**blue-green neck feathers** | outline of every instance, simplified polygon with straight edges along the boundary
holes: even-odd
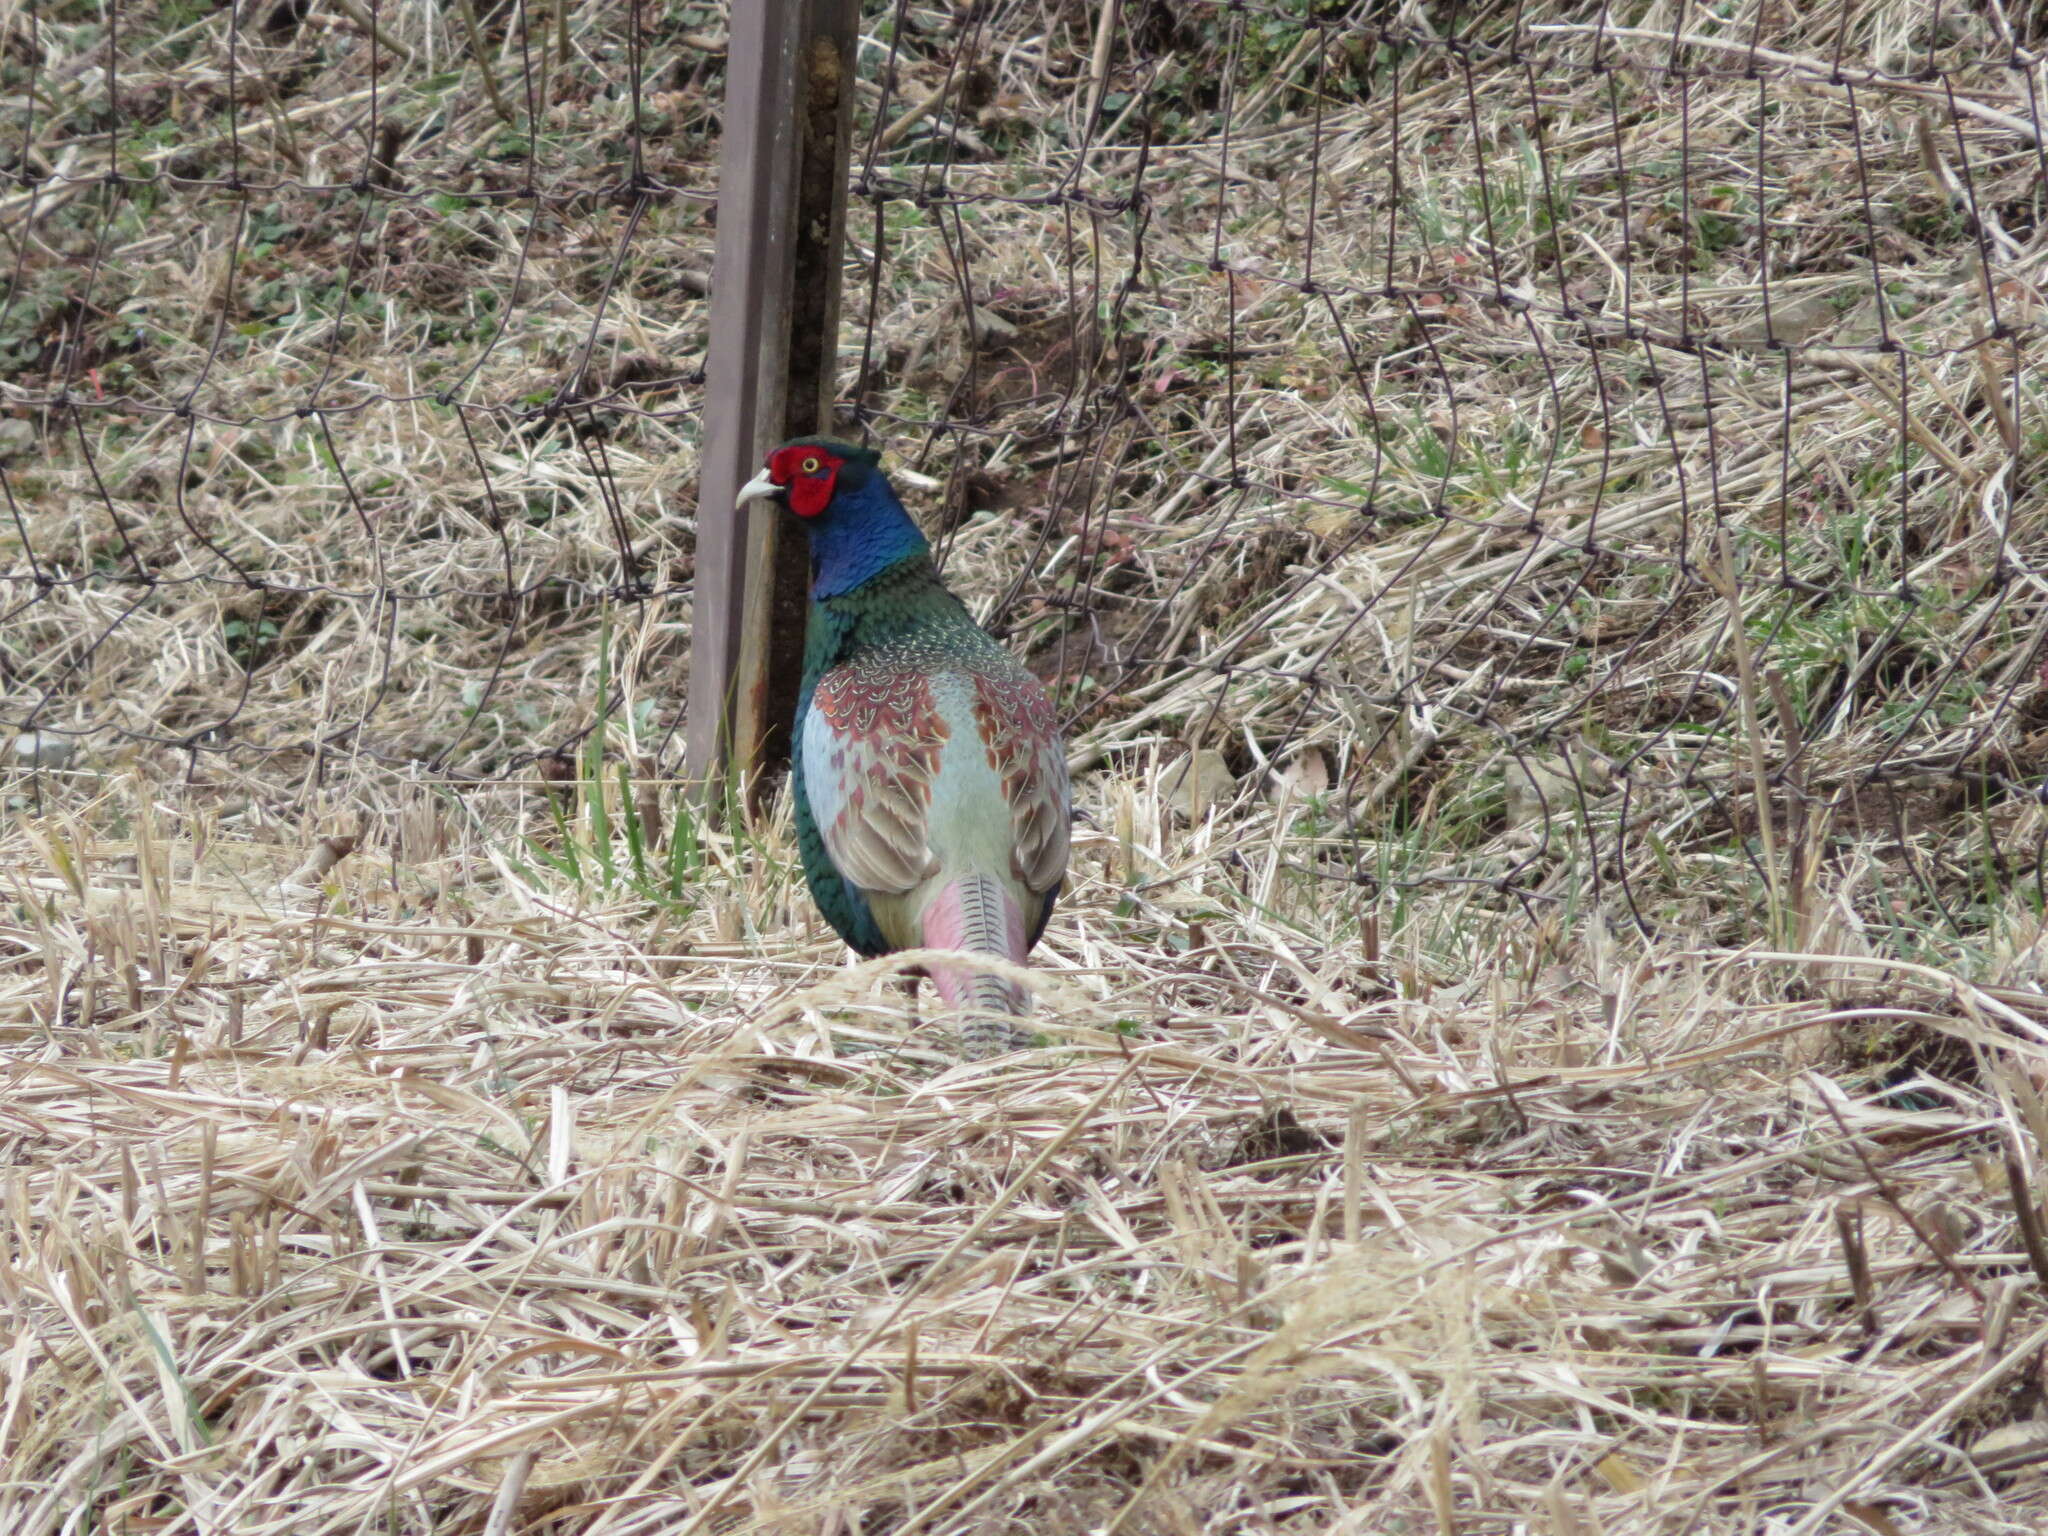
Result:
[[[835,495],[822,513],[804,524],[810,541],[813,602],[849,594],[907,558],[929,555],[929,544],[896,495],[883,474],[865,465],[850,462],[840,473]]]

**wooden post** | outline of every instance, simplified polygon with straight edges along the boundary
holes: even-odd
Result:
[[[736,509],[733,498],[778,441],[831,430],[836,384],[842,251],[848,176],[859,0],[735,0],[731,11],[698,509],[691,670],[685,738],[687,778],[706,791],[731,777],[751,782],[762,766],[786,758],[800,672],[808,570],[802,541],[767,504]]]

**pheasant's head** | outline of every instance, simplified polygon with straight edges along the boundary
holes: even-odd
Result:
[[[856,508],[867,499],[861,494],[873,480],[879,480],[879,452],[826,437],[794,439],[769,453],[763,471],[741,489],[738,500],[742,503],[762,498],[778,500],[803,519],[813,520]]]
[[[794,439],[769,453],[764,470],[739,490],[740,504],[761,500],[779,501],[793,513],[808,536],[812,559],[812,595],[820,599],[851,591],[896,562],[928,552],[928,544],[878,466],[879,452],[826,437]]]

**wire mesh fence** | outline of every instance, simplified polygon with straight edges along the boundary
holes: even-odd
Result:
[[[686,564],[638,547],[683,491],[702,369],[701,316],[710,238],[703,135],[719,42],[627,9],[323,15],[286,3],[175,19],[114,6],[17,10],[10,34],[19,105],[9,216],[12,270],[0,317],[11,355],[7,690],[18,755],[68,763],[77,744],[123,743],[243,766],[261,783],[327,759],[470,776],[513,771],[573,735],[584,670],[544,654],[563,614],[621,600],[656,605],[687,591]]]
[[[1342,899],[1435,885],[1556,923],[1597,902],[1647,929],[1814,944],[1845,923],[1915,945],[1975,935],[2037,891],[2043,749],[2038,230],[2044,176],[2037,39],[1995,5],[1515,6],[902,0],[866,10],[842,345],[844,429],[882,444],[955,579],[1057,692],[1081,761],[1175,774],[1186,810],[1232,794],[1285,800],[1299,868]],[[298,6],[211,11],[24,4],[6,23],[6,439],[1,708],[21,780],[140,754],[271,792],[317,777],[515,778],[595,731],[653,775],[670,769],[690,620],[690,499],[699,421],[722,18],[716,5]]]
[[[964,566],[1021,537],[995,610],[1061,688],[1089,762],[1121,752],[1220,753],[1216,777],[1313,801],[1314,873],[1367,888],[1456,884],[1539,917],[1606,895],[1644,930],[1813,942],[1836,921],[1944,943],[1980,929],[2038,862],[2038,521],[2027,461],[2040,433],[2029,352],[2039,295],[2029,277],[2043,177],[2036,60],[2000,13],[1921,7],[1558,8],[1127,5],[1064,12],[1041,46],[1090,65],[1031,181],[1005,146],[1000,7],[974,9],[925,66],[937,74],[924,166],[865,176],[873,267],[922,260],[944,271],[953,349],[938,369],[919,332],[893,353],[872,332],[892,321],[872,274],[861,417],[885,435],[915,435],[949,475],[942,515]],[[957,514],[1021,492],[1031,515],[959,524]]]

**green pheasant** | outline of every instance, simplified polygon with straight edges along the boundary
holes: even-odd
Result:
[[[1070,789],[1054,712],[1041,683],[982,629],[940,579],[926,541],[879,467],[876,452],[825,438],[806,438],[780,446],[741,494],[742,502],[768,497],[786,505],[809,539],[812,575],[804,673],[793,737],[797,833],[806,882],[825,917],[852,948],[867,957],[920,946],[984,953],[1020,964],[1043,932],[1064,879],[1069,849]],[[963,966],[939,966],[932,976],[942,998],[959,1013],[965,1054],[982,1058],[1013,1047],[1025,998],[1011,981]]]

